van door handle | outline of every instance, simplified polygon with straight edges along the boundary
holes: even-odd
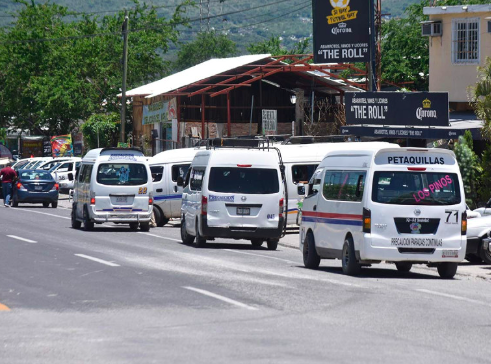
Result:
[[[316,211],[317,206],[315,204],[313,207],[313,211]]]
[[[162,189],[156,189],[156,192],[161,192],[164,190]]]
[[[178,192],[178,187],[176,186],[174,186],[174,192],[178,193],[176,192]]]

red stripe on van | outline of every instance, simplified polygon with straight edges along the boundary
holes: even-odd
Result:
[[[302,211],[302,216],[311,217],[333,218],[341,219],[362,220],[364,220],[363,219],[362,215],[346,214],[331,213],[327,213],[308,211]]]

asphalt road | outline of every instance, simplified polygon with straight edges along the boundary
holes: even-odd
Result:
[[[417,268],[407,274],[401,274],[391,265],[379,265],[365,269],[360,277],[342,276],[339,261],[323,261],[318,271],[304,269],[299,250],[281,246],[275,251],[254,248],[246,241],[218,240],[201,249],[180,243],[178,227],[153,228],[149,233],[132,232],[124,225],[99,225],[91,232],[71,229],[68,209],[27,206],[18,208],[0,208],[0,364],[31,363],[305,363],[491,363],[488,339],[491,333],[491,282],[478,277],[458,276],[452,280],[440,280],[435,269]]]

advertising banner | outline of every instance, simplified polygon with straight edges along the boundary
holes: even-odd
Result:
[[[43,157],[51,157],[52,155],[52,149],[50,140],[44,140],[43,143]]]
[[[55,136],[51,138],[52,155],[54,158],[57,157],[67,157],[67,156],[71,157],[73,156],[73,152],[71,135],[63,135],[59,136]]]
[[[262,110],[262,119],[263,135],[276,135],[277,133],[277,110]]]
[[[411,92],[407,93],[401,92],[345,92],[345,98],[346,122],[349,125],[358,124],[381,125],[428,126],[449,126],[448,92]]]
[[[173,119],[177,118],[177,114],[176,99],[174,98],[168,101],[161,101],[155,102],[149,105],[143,105],[143,113],[142,124],[146,125],[170,121]]]
[[[22,158],[37,157],[42,157],[43,155],[43,137],[22,137],[21,142],[21,144]]]
[[[370,0],[313,0],[313,47],[314,63],[368,62],[370,58],[369,45],[370,41],[369,26],[369,22]]]

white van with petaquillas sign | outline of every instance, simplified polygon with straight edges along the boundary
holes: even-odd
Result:
[[[350,275],[358,275],[361,267],[384,261],[395,263],[398,270],[408,272],[414,264],[426,264],[437,267],[441,278],[451,278],[456,274],[458,262],[464,259],[466,251],[466,231],[467,225],[464,189],[458,165],[453,152],[440,149],[406,148],[384,148],[379,145],[371,148],[348,151],[333,151],[328,153],[320,164],[310,182],[308,196],[304,199],[300,232],[300,246],[306,267],[317,268],[321,259],[341,259],[343,272]]]

